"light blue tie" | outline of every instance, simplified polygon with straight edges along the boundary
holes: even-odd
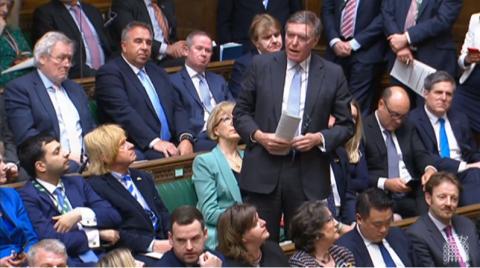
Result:
[[[145,212],[149,217],[155,230],[157,229],[158,225],[158,218],[152,210],[147,206],[148,207],[143,207],[142,203],[139,200],[139,198],[134,190],[133,182],[131,176],[128,174],[127,174],[122,177],[122,181],[125,182],[126,186],[127,189],[132,196],[136,199],[139,204],[141,204]]]
[[[163,140],[169,141],[171,138],[171,134],[169,128],[168,121],[156,91],[150,79],[144,70],[140,70],[137,74],[141,82],[147,93],[156,113],[159,120],[161,124],[160,137]]]
[[[298,64],[291,68],[295,70],[291,83],[290,88],[287,105],[287,113],[290,115],[296,116],[300,116],[300,107],[301,85],[301,75],[302,67]]]
[[[440,156],[443,158],[450,158],[450,150],[447,135],[445,127],[445,119],[443,118],[439,118],[440,128],[439,134],[440,146]]]
[[[387,158],[388,162],[388,177],[391,178],[397,178],[400,176],[399,167],[399,158],[397,149],[393,140],[392,134],[389,130],[384,130],[386,137]]]
[[[203,74],[198,73],[197,76],[199,80],[199,85],[200,97],[203,104],[207,112],[209,113],[212,111],[213,107],[211,103],[211,101],[210,90],[207,82]]]
[[[263,0],[262,2],[265,9],[266,11],[268,4],[269,0]]]

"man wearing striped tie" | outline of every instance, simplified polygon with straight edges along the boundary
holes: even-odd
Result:
[[[96,263],[101,252],[101,241],[107,244],[115,244],[119,238],[118,231],[114,230],[120,223],[121,218],[118,212],[106,201],[98,196],[94,191],[85,181],[83,177],[77,176],[63,176],[68,167],[68,154],[63,151],[59,142],[50,136],[38,135],[25,141],[19,148],[19,157],[21,164],[33,179],[29,181],[19,191],[32,224],[40,239],[57,239],[65,244],[69,257],[69,266],[84,266]]]

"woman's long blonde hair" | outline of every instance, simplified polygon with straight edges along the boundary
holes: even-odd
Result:
[[[349,163],[353,163],[354,164],[358,163],[361,157],[360,151],[359,148],[363,138],[363,126],[360,107],[357,101],[353,100],[352,99],[351,105],[357,109],[357,116],[358,117],[354,118],[355,123],[355,126],[354,135],[346,142],[345,147],[349,159]]]

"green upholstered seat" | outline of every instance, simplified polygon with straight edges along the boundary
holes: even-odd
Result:
[[[190,179],[180,179],[163,183],[156,183],[156,189],[170,213],[176,208],[182,205],[189,205],[196,206],[198,201],[192,180]]]

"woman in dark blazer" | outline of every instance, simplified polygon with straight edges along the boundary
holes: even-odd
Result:
[[[238,143],[240,139],[232,124],[232,111],[235,104],[231,102],[220,102],[212,111],[207,122],[207,132],[210,138],[218,143],[216,147],[209,153],[201,154],[196,157],[193,163],[193,174],[192,178],[198,198],[198,207],[204,216],[208,232],[207,247],[214,250],[217,244],[216,227],[219,216],[229,207],[237,203],[242,203],[242,199],[237,181],[240,171],[242,163],[243,152],[238,150]]]

